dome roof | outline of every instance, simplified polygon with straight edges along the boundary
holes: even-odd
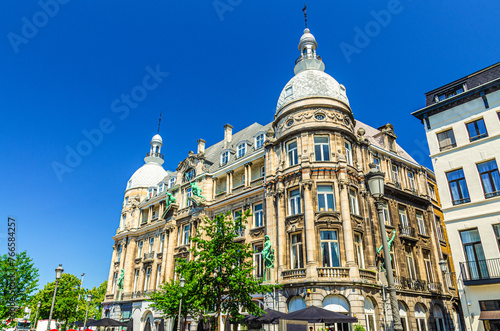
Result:
[[[311,69],[302,71],[295,75],[284,87],[279,97],[276,109],[277,113],[285,105],[289,103],[303,98],[316,96],[321,97],[328,97],[336,99],[349,105],[349,103],[344,86],[340,84],[332,77],[326,73],[320,70],[315,70]]]
[[[315,37],[311,34],[309,29],[307,27],[303,32],[303,34],[300,39],[299,42],[299,46],[298,44],[299,51],[302,51],[303,47],[304,44],[309,43],[313,45],[315,49],[316,47],[317,49],[317,43]]]
[[[127,189],[130,189],[143,187],[147,188],[148,187],[157,185],[168,173],[162,166],[156,163],[151,162],[145,164],[136,171],[131,177],[128,182]]]
[[[158,143],[162,144],[162,137],[158,134],[157,134],[152,138],[151,142],[160,142]]]

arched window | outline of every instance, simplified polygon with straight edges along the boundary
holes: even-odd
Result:
[[[350,311],[349,304],[345,298],[339,295],[328,295],[323,301],[323,307],[324,309],[347,315],[349,315]],[[349,323],[336,323],[334,330],[338,330],[345,331],[349,330]]]
[[[224,165],[228,163],[229,159],[229,151],[224,151],[221,155],[221,165]]]
[[[365,298],[364,303],[364,310],[367,328],[365,329],[368,331],[375,331],[377,330],[376,326],[375,317],[375,309],[371,299],[367,298]]]
[[[265,136],[262,132],[261,134],[257,135],[255,139],[255,145],[256,147],[254,148],[258,149],[262,147],[264,142]]]
[[[184,176],[184,180],[187,181],[192,181],[190,180],[194,179],[196,174],[194,169],[189,169],[189,170],[185,172]]]
[[[299,296],[295,296],[289,301],[288,306],[288,313],[289,313],[303,309],[307,307],[305,302],[303,298]]]
[[[419,303],[418,302],[415,306],[415,316],[417,324],[417,327],[418,331],[427,331],[427,325],[425,308]]]
[[[437,305],[434,305],[433,310],[434,320],[435,318],[436,327],[437,331],[446,331],[443,315],[442,309]]]
[[[240,158],[244,156],[246,152],[246,143],[244,142],[239,145],[238,146],[237,148],[238,158]]]
[[[402,326],[404,331],[409,331],[408,319],[407,314],[407,310],[405,306],[405,305],[400,302],[398,302],[400,318]]]

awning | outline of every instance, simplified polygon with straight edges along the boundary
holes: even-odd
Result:
[[[500,310],[496,310],[492,311],[481,311],[479,318],[479,320],[500,320]]]

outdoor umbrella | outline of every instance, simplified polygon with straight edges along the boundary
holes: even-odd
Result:
[[[133,318],[130,318],[130,319],[126,324],[127,331],[133,331]]]
[[[251,323],[272,324],[278,324],[280,319],[286,314],[279,311],[271,309],[265,309],[263,314],[259,317],[253,316],[246,318],[247,321]]]
[[[160,321],[160,323],[158,327],[158,330],[156,331],[165,331],[164,321],[163,317]]]
[[[358,321],[357,318],[345,315],[324,309],[315,306],[311,306],[288,314],[281,317],[281,319],[288,320],[298,320],[307,321],[310,323],[324,323],[328,324],[333,323],[353,323]]]
[[[119,321],[108,318],[104,318],[99,320],[98,320],[91,322],[92,323],[87,322],[87,326],[105,326],[103,327],[110,326],[127,326],[127,324]]]
[[[78,321],[74,322],[74,325],[78,327],[82,327],[84,326],[84,322],[86,321]],[[95,322],[95,320],[93,319],[88,319],[87,322],[87,326],[88,324],[88,323]]]

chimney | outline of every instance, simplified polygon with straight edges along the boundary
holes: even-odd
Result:
[[[206,141],[202,139],[200,139],[196,142],[198,143],[198,147],[197,154],[204,154],[205,152],[205,145]]]
[[[224,140],[226,144],[231,142],[232,140],[232,132],[233,126],[229,125],[231,124],[228,124],[224,125],[224,127],[225,131],[224,132]]]

